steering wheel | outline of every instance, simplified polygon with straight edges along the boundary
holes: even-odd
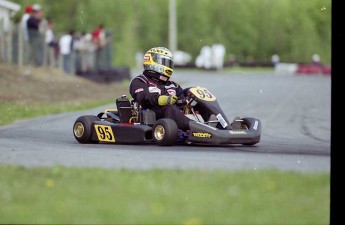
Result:
[[[186,99],[187,95],[186,92],[192,87],[188,87],[186,88],[185,88],[176,93],[176,96],[178,96],[178,99],[176,104],[179,106],[183,106],[186,105],[187,100]]]
[[[188,87],[186,88],[185,88],[176,93],[176,97],[177,95],[180,99],[180,97],[185,97],[186,96],[186,92],[192,87]],[[184,96],[181,96],[182,95]]]

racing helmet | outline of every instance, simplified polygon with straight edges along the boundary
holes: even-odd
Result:
[[[173,72],[173,67],[174,65],[173,58],[172,54],[170,50],[164,47],[154,47],[147,51],[144,56],[143,65],[145,71],[152,71],[157,73],[150,73],[154,78],[165,81],[169,80]]]

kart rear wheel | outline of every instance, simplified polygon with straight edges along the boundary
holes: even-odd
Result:
[[[170,146],[175,144],[177,139],[178,139],[178,128],[176,122],[173,120],[168,118],[164,118],[156,121],[152,129],[154,142],[158,145],[163,146]]]
[[[90,143],[98,143],[98,141],[96,141],[92,140],[92,133],[93,131],[92,126],[94,121],[100,121],[100,119],[96,116],[90,115],[86,115],[88,116],[81,116],[78,118],[76,120],[73,126],[73,133],[75,138],[78,142],[83,144]]]

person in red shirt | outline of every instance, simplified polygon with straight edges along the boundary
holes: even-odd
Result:
[[[104,26],[105,25],[101,24],[92,32],[92,39],[94,43],[96,46],[96,48],[99,48],[103,46],[103,40],[105,35],[104,34]]]
[[[101,61],[102,50],[106,43],[104,28],[103,24],[100,24],[92,33],[92,42],[94,43],[95,49],[95,70],[97,71],[100,69]]]

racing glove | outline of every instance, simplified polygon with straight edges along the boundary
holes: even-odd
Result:
[[[172,105],[176,103],[178,99],[178,97],[174,95],[168,95],[170,96],[165,95],[161,95],[161,97],[160,95],[158,99],[158,103],[160,106],[171,105]]]

